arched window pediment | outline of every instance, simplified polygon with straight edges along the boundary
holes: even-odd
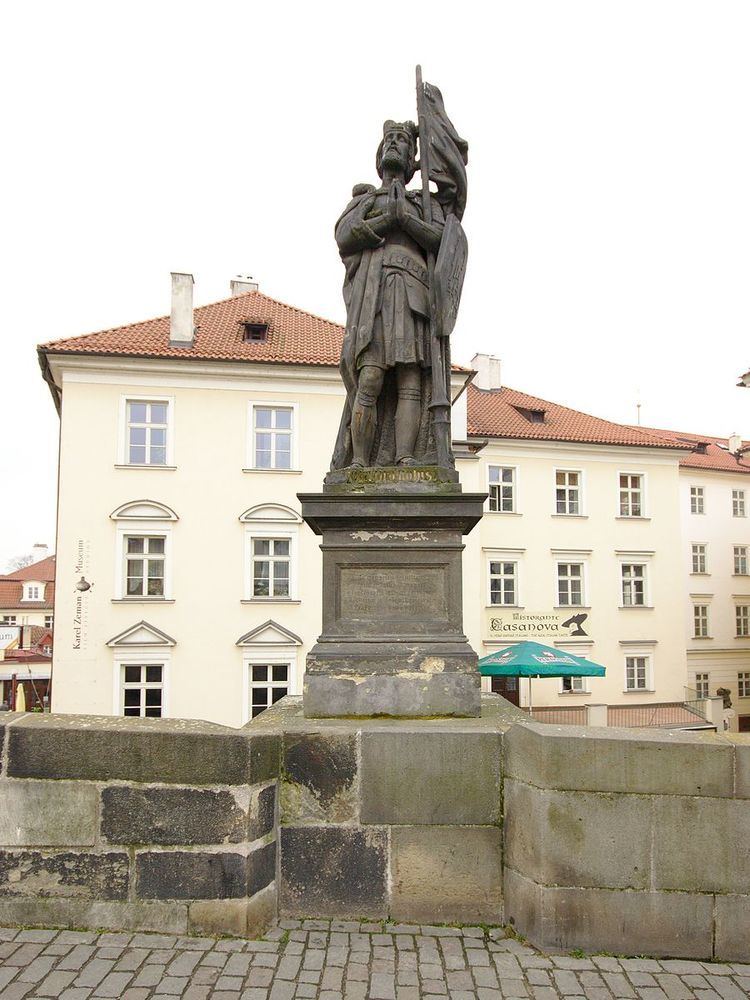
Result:
[[[174,510],[164,504],[150,500],[139,500],[125,503],[121,505],[110,514],[110,518],[114,520],[178,521],[178,517]]]
[[[266,503],[257,505],[248,509],[240,516],[239,520],[244,523],[270,522],[290,524],[294,523],[298,524],[302,522],[301,516],[293,509],[280,504]]]

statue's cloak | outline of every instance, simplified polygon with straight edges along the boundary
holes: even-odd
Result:
[[[343,296],[347,311],[347,323],[339,367],[347,395],[331,463],[331,471],[346,468],[352,464],[351,418],[357,386],[360,359],[372,341],[374,324],[380,306],[383,265],[386,242],[373,233],[373,247],[351,254],[341,254],[345,269]],[[371,466],[394,466],[396,459],[395,436],[395,413],[398,400],[397,396],[395,370],[386,371],[384,385],[377,404],[377,428],[370,461]],[[437,459],[429,407],[432,396],[431,369],[422,367],[420,423],[413,457],[418,464],[434,464]],[[368,185],[364,191],[353,198],[336,223],[337,240],[341,229],[360,217],[359,209],[363,201],[372,195],[372,188]],[[422,219],[421,193],[407,190],[408,201]],[[433,218],[442,222],[443,214],[441,207],[433,196]]]

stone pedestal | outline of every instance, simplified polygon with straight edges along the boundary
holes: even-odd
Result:
[[[301,494],[302,517],[322,539],[323,567],[323,631],[307,658],[304,692],[304,712],[307,717],[368,717],[478,716],[480,711],[480,681],[475,654],[462,631],[462,538],[480,521],[485,494],[462,494],[457,483],[386,479],[381,483],[330,487],[322,494]]]

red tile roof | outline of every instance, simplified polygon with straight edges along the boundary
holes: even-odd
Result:
[[[338,365],[344,331],[342,326],[278,301],[258,291],[249,291],[218,302],[196,308],[194,312],[196,330],[194,344],[188,347],[174,347],[169,344],[170,316],[165,316],[103,331],[46,343],[40,346],[40,350],[51,353],[97,354],[221,361],[269,362],[314,365]],[[268,324],[267,340],[260,342],[242,340],[242,323]]]
[[[52,656],[37,649],[28,649],[24,650],[18,649],[15,649],[6,651],[4,658],[0,663],[0,670],[4,664],[15,663],[46,663],[50,664],[52,660]],[[20,677],[19,680],[26,680],[26,677]]]
[[[0,579],[0,613],[23,610],[37,611],[42,610],[54,610],[54,594],[55,584],[51,582],[46,582],[44,594],[46,598],[42,601],[23,601],[23,583],[19,581],[11,581]]]
[[[174,347],[169,344],[170,316],[165,316],[107,330],[45,343],[39,346],[39,351],[52,354],[89,354],[220,361],[234,361],[300,364],[338,367],[345,327],[274,299],[260,292],[250,291],[221,301],[196,308],[194,312],[196,331],[192,347]],[[243,341],[244,323],[268,325],[266,341]],[[472,372],[470,368],[453,363],[453,371]]]
[[[650,428],[644,428],[648,433],[687,445],[691,448],[690,453],[680,457],[680,467],[732,472],[746,474],[750,473],[750,441],[742,441],[742,448],[747,452],[736,455],[729,451],[728,439],[709,435],[700,435],[669,430]]]
[[[618,424],[506,387],[494,390],[481,390],[470,384],[468,388],[468,432],[470,436],[586,443],[626,446],[688,449],[691,445],[677,443],[673,440],[648,432],[644,429]],[[543,420],[537,423],[531,419],[531,411],[543,411]]]
[[[5,575],[0,575],[0,612],[23,609],[30,610],[52,610],[54,606],[55,574],[55,556],[53,555]],[[44,593],[45,599],[41,601],[23,601],[23,581],[38,581],[46,584]]]
[[[0,581],[31,581],[50,582],[55,580],[55,556],[51,555],[39,561],[4,575],[0,575]]]

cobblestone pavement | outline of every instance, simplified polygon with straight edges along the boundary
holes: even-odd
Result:
[[[619,1000],[741,1000],[750,995],[750,964],[722,964],[682,960],[544,955],[497,930],[349,922],[351,921],[284,921],[260,941],[182,937],[148,934],[0,929],[0,1000],[13,1000],[57,997],[67,1000],[178,998],[185,1000],[417,1000],[498,1000],[502,998]]]

